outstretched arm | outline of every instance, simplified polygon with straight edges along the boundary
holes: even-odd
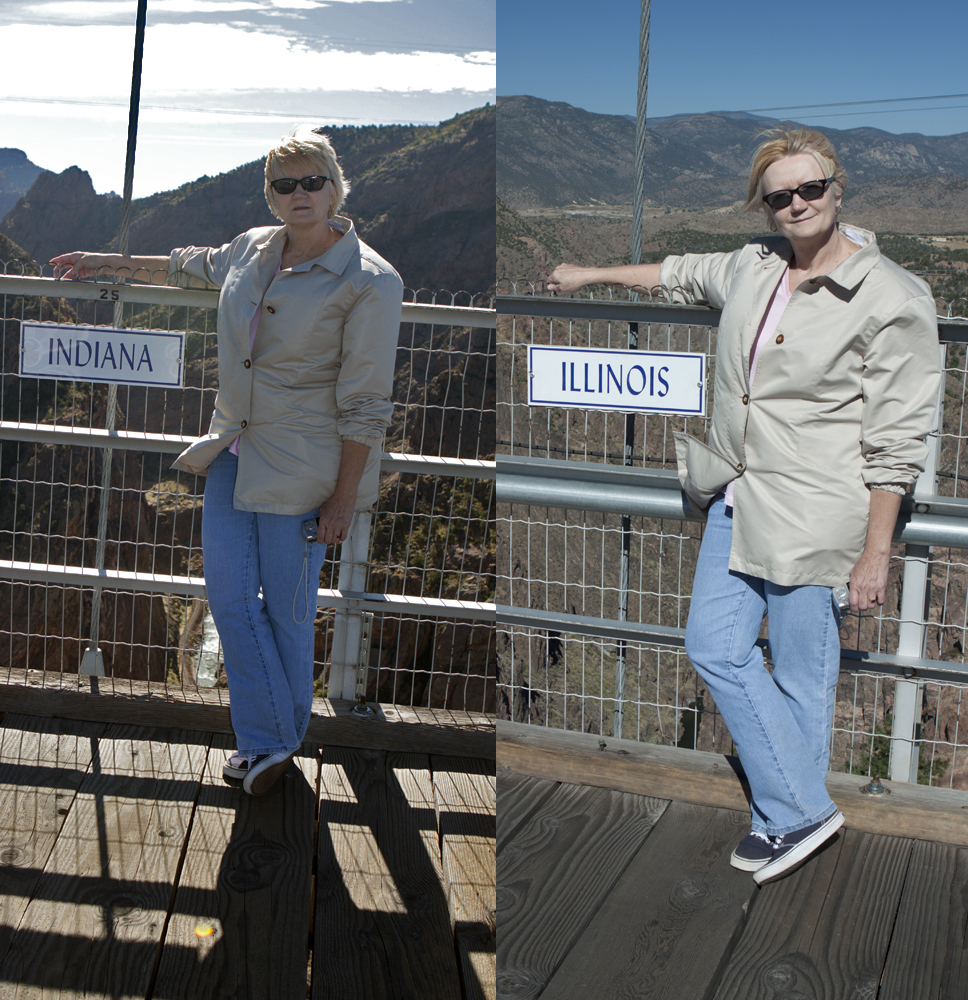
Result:
[[[103,254],[80,252],[72,252],[51,258],[50,262],[55,268],[55,278],[70,279],[81,279],[107,273],[121,277],[133,277],[148,281],[152,284],[163,285],[167,283],[169,256],[133,256],[117,254]]]
[[[621,285],[649,290],[660,285],[661,264],[630,265],[600,268],[579,266],[563,263],[557,267],[547,279],[546,284],[550,291],[560,293],[568,293],[590,284]]]

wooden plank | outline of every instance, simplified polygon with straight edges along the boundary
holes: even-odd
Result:
[[[604,751],[599,747],[599,736],[497,721],[498,764],[531,775],[743,811],[749,808],[739,759],[701,751],[689,751],[626,740],[607,739]],[[829,771],[826,781],[828,792],[844,814],[849,828],[873,833],[931,840],[968,848],[968,791],[884,781],[892,794],[876,799],[860,794],[866,778]]]
[[[555,791],[561,782],[519,773],[506,766],[499,765],[496,770],[497,790],[499,805],[497,816],[497,835],[498,851],[503,850],[532,815],[539,810],[545,799]]]
[[[145,681],[101,679],[9,669],[4,683],[0,685],[0,709],[31,715],[174,728],[232,735],[227,688],[210,689],[167,687]],[[353,714],[354,703],[347,700],[313,699],[312,715],[305,739],[311,743],[495,759],[494,719],[482,713],[426,708],[370,705],[376,715],[366,719]],[[98,692],[90,691],[92,679]]]
[[[940,995],[949,935],[952,888],[956,883],[956,864],[958,849],[949,845],[927,842],[914,842],[883,977],[877,996],[879,1000],[910,1000],[914,997],[936,997]]]
[[[152,995],[153,1000],[182,1000],[187,997],[231,997],[237,1000],[289,1000],[306,995],[311,881],[318,753],[306,746],[270,791],[256,798],[223,783],[222,768],[232,742],[222,738],[207,758],[205,774]]]
[[[749,831],[749,819],[736,812],[673,802],[596,913],[595,918],[570,951],[541,996],[543,1000],[586,1000],[590,998],[647,997],[651,1000],[676,1000],[707,996],[744,925],[747,908],[757,889],[750,875],[729,867],[729,856],[738,841]]]
[[[649,798],[590,787],[562,784],[507,847],[498,852],[498,997],[519,1000],[538,997],[644,841],[668,803]]]
[[[424,1000],[459,1000],[461,994],[449,916],[443,890],[436,817],[428,758],[371,751],[325,748],[322,771],[312,989],[313,999],[358,997]]]
[[[443,871],[452,928],[454,932],[465,997],[493,997],[496,989],[495,852],[495,828],[496,794],[494,768],[492,762],[433,756],[431,762]]]
[[[0,971],[0,980],[8,985],[4,996],[22,998],[49,996],[121,997],[146,993],[175,884],[175,877],[206,752],[208,734],[183,734],[170,743],[171,734],[131,727],[113,726],[101,737],[91,739],[91,768],[80,785]]]
[[[6,955],[13,938],[39,882],[54,844],[91,762],[90,741],[103,733],[105,725],[64,720],[44,720],[8,713],[0,730],[0,963]]]
[[[968,851],[959,848],[956,853],[954,875],[951,886],[949,918],[947,927],[945,960],[938,1000],[963,1000],[968,994]]]
[[[757,898],[745,930],[720,981],[714,1000],[774,1000],[781,996],[842,1000],[878,996],[878,986],[885,962],[913,842],[907,839],[879,836],[849,830],[841,834],[804,867],[784,880],[763,887]]]
[[[458,934],[456,940],[465,1000],[496,1000],[496,935],[463,931]]]

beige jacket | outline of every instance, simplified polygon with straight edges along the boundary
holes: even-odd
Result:
[[[865,245],[828,274],[803,283],[794,292],[771,341],[762,347],[753,385],[749,384],[750,352],[769,299],[793,253],[789,243],[781,237],[758,239],[736,252],[666,258],[661,267],[662,285],[678,290],[677,299],[723,309],[716,350],[712,417],[706,444],[684,434],[675,434],[680,483],[692,503],[702,509],[735,478],[731,569],[780,584],[836,586],[846,581],[866,542],[870,483],[912,483],[924,466],[927,433],[933,428],[939,391],[940,365],[935,306],[928,285],[880,254],[874,235],[861,229],[846,233]]]
[[[240,510],[287,514],[309,513],[335,492],[344,439],[358,441],[371,447],[359,489],[356,508],[367,508],[376,501],[383,435],[392,413],[391,392],[402,305],[402,281],[392,267],[358,239],[350,220],[336,217],[345,228],[344,236],[320,257],[276,274],[285,241],[285,227],[251,229],[220,248],[174,249],[169,262],[169,284],[221,288],[218,312],[218,394],[209,432],[180,455],[173,467],[192,473],[204,473],[211,461],[239,435],[239,468],[233,506]],[[253,349],[249,350],[249,326],[265,292],[265,301]]]

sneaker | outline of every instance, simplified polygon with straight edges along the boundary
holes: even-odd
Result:
[[[837,811],[828,818],[804,828],[776,838],[771,860],[755,872],[754,879],[759,886],[768,883],[790,874],[802,865],[815,851],[835,834],[845,821],[841,813]]]
[[[730,858],[730,864],[735,868],[743,871],[754,872],[761,868],[771,860],[773,852],[773,840],[766,835],[754,831],[749,834],[737,845]]]
[[[248,772],[249,756],[236,752],[223,764],[223,777],[226,782],[231,785],[240,785]]]
[[[256,796],[266,793],[284,772],[295,755],[295,751],[288,752],[254,755],[249,758],[247,771],[243,781],[243,790],[250,795]]]

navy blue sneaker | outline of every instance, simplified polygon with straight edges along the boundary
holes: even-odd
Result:
[[[263,794],[271,787],[284,772],[295,755],[295,751],[287,753],[261,754],[249,757],[247,772],[242,785],[244,791],[249,794],[255,796]]]
[[[734,850],[730,858],[730,866],[743,871],[754,872],[760,869],[771,860],[773,852],[773,840],[766,835],[751,831],[738,845]]]
[[[798,868],[821,846],[835,834],[845,821],[841,813],[837,811],[828,818],[804,828],[776,838],[771,860],[755,872],[754,879],[759,886],[768,883],[790,874]]]

